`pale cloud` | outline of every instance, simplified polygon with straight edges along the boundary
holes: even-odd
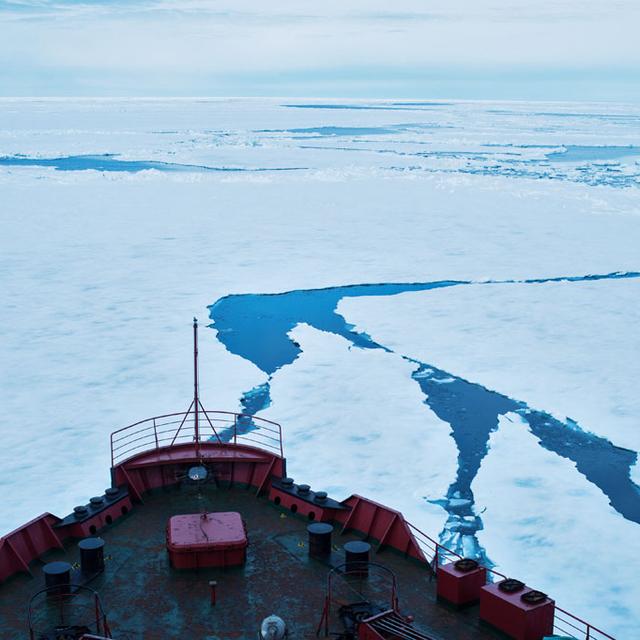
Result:
[[[607,0],[518,2],[511,0],[414,1],[400,0],[390,9],[389,3],[377,0],[348,2],[331,0],[322,3],[287,0],[272,2],[216,0],[100,1],[94,2],[27,0],[0,0],[0,82],[0,93],[10,95],[12,86],[24,93],[33,78],[33,94],[41,93],[41,76],[46,75],[50,86],[58,76],[60,93],[73,93],[73,85],[93,71],[93,84],[108,93],[133,82],[153,93],[161,75],[165,86],[193,84],[194,94],[205,79],[217,78],[220,90],[227,86],[242,90],[241,76],[260,76],[266,83],[281,84],[283,75],[291,79],[308,69],[308,80],[342,70],[358,84],[374,75],[379,83],[387,77],[391,87],[401,74],[453,70],[470,74],[547,71],[551,74],[568,70],[624,73],[640,66],[640,48],[635,32],[640,20],[640,4],[635,0]],[[336,85],[336,95],[345,94]]]

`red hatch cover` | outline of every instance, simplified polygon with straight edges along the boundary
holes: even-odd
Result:
[[[170,518],[167,527],[167,545],[172,565],[176,568],[191,568],[213,566],[230,566],[244,563],[248,542],[243,521],[238,512],[218,512],[214,513],[177,515]]]

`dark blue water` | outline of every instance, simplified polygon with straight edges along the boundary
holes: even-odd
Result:
[[[546,157],[550,160],[564,162],[603,161],[616,160],[621,158],[640,155],[640,147],[626,146],[582,146],[564,145],[565,151],[558,151],[546,154]]]
[[[384,348],[365,334],[356,332],[350,324],[335,309],[342,298],[381,295],[391,295],[411,291],[419,291],[463,284],[455,280],[428,283],[361,285],[353,285],[311,290],[298,290],[277,294],[256,294],[234,295],[222,298],[210,307],[211,326],[217,331],[218,338],[229,351],[252,362],[269,375],[294,361],[301,351],[300,347],[288,337],[287,333],[299,323],[307,323],[319,329],[345,337],[356,346],[363,348]]]
[[[236,419],[235,429],[238,435],[243,435],[248,433],[255,429],[256,425],[251,417],[261,410],[265,409],[271,405],[269,381],[242,394],[240,401],[242,409],[241,413],[246,415],[241,416]],[[234,432],[234,428],[230,426],[217,432],[222,442],[228,442],[233,438]]]
[[[578,471],[606,495],[614,509],[627,519],[640,523],[640,489],[630,480],[630,468],[636,463],[637,453],[620,447],[583,429],[573,421],[561,422],[543,411],[423,362],[398,354],[415,365],[412,378],[425,394],[425,402],[439,418],[449,424],[458,450],[457,476],[452,479],[446,496],[434,501],[448,512],[448,520],[441,536],[441,542],[462,553],[463,535],[468,540],[464,551],[469,552],[469,539],[474,539],[475,555],[487,562],[491,562],[475,538],[475,533],[482,528],[481,514],[476,513],[472,485],[488,448],[491,432],[497,429],[500,416],[514,411],[522,416],[542,447],[574,462]],[[270,405],[269,381],[279,369],[294,362],[302,350],[287,334],[299,323],[306,323],[320,330],[340,335],[357,348],[391,350],[365,333],[355,331],[353,326],[336,311],[339,301],[348,297],[371,296],[390,296],[409,291],[420,291],[453,286],[490,286],[492,282],[474,283],[466,281],[439,281],[427,283],[354,285],[312,290],[299,290],[277,294],[250,294],[225,296],[210,307],[211,327],[217,331],[217,337],[229,351],[251,361],[267,374],[267,382],[243,394],[241,402],[246,413],[254,413]],[[500,282],[521,285],[561,281],[578,283],[587,281],[640,277],[640,272],[600,274]],[[254,427],[249,419],[245,427],[249,430]]]
[[[455,103],[449,102],[444,102],[422,101],[416,101],[412,102],[394,102],[393,105],[396,106],[421,106],[419,107],[425,106],[434,107],[447,106],[451,106]]]
[[[394,110],[388,106],[363,105],[335,104],[285,104],[280,106],[287,108],[306,109],[335,110]]]
[[[285,171],[306,169],[302,167],[272,168],[251,168],[219,167],[151,161],[120,160],[116,154],[102,154],[100,155],[85,155],[48,158],[36,158],[19,155],[0,157],[0,166],[12,166],[23,167],[27,166],[50,167],[60,171],[76,171],[93,170],[103,172],[138,172],[146,170],[156,170],[166,172],[246,172]]]
[[[487,113],[528,118],[532,117],[553,117],[562,119],[567,118],[577,118],[603,120],[614,122],[624,122],[635,123],[640,119],[640,115],[630,114],[603,113],[573,112],[537,112],[517,111],[506,109],[488,109]]]
[[[425,402],[439,418],[450,424],[459,453],[456,479],[449,487],[445,501],[433,501],[449,511],[446,533],[470,534],[482,528],[482,519],[474,512],[474,497],[471,485],[487,452],[490,434],[497,429],[499,417],[513,411],[522,416],[542,447],[575,463],[578,471],[605,493],[614,509],[629,520],[640,523],[640,490],[630,479],[630,470],[637,460],[637,453],[614,445],[605,439],[583,430],[573,421],[562,422],[542,411],[531,409],[526,404],[428,365],[413,360],[418,366],[413,376],[426,396]],[[483,550],[477,545],[477,555],[487,560]],[[446,540],[455,546],[458,540]]]
[[[402,123],[381,127],[356,127],[324,126],[300,128],[259,130],[254,133],[271,133],[294,134],[293,139],[306,139],[325,138],[388,135],[419,130],[432,129],[451,128],[451,125],[441,125],[434,123]]]
[[[282,130],[260,130],[256,133],[281,133],[304,134],[315,134],[321,137],[360,136],[361,135],[383,135],[392,134],[397,132],[397,128],[373,127],[350,127],[328,126],[321,126],[317,127],[297,128]]]
[[[617,114],[613,113],[609,114],[595,113],[581,113],[559,112],[536,112],[530,115],[546,117],[569,118],[576,118],[595,119],[616,122],[629,122],[634,123],[640,120],[640,115],[630,114]],[[526,116],[530,114],[522,114]]]
[[[630,171],[635,156],[640,156],[640,147],[606,147],[566,146],[564,151],[558,151],[558,145],[537,145],[483,144],[484,147],[499,148],[498,152],[458,150],[452,151],[442,150],[414,151],[386,148],[385,142],[381,142],[372,149],[373,139],[368,138],[366,147],[355,145],[354,141],[362,142],[363,131],[352,128],[344,128],[342,133],[323,132],[321,127],[301,130],[309,133],[291,135],[291,139],[301,141],[298,148],[322,151],[343,151],[352,153],[381,154],[406,158],[456,159],[464,162],[457,166],[426,166],[422,163],[414,165],[386,166],[382,168],[390,171],[407,172],[463,174],[504,177],[518,179],[569,181],[595,186],[607,186],[615,188],[640,187],[640,170]],[[378,130],[377,134],[389,133],[404,134],[432,129],[449,128],[453,126],[428,123],[389,125]],[[542,158],[529,158],[514,149],[533,149],[549,150]],[[339,144],[340,139],[351,136],[351,144]],[[336,144],[327,145],[330,139],[335,139]],[[621,162],[626,165],[624,172],[620,167]],[[315,140],[322,140],[322,144],[314,144]],[[286,135],[286,130],[277,131]]]
[[[363,110],[412,111],[423,110],[420,108],[429,107],[441,107],[450,105],[453,103],[439,102],[396,102],[385,104],[368,105],[348,104],[286,104],[280,105],[287,108],[306,109],[337,110]]]

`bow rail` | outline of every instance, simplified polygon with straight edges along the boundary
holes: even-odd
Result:
[[[187,411],[156,416],[139,421],[111,433],[111,463],[113,467],[138,454],[179,444],[197,443],[244,444],[260,448],[284,457],[281,425],[277,423],[254,415],[217,410],[213,411],[200,408],[197,412],[192,409]]]

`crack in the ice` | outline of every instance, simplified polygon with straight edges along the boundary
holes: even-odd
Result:
[[[616,446],[606,439],[585,431],[574,421],[563,422],[542,411],[531,408],[526,404],[403,354],[396,354],[417,366],[411,375],[426,397],[424,401],[439,418],[450,425],[458,451],[458,467],[456,476],[442,500],[432,500],[447,512],[448,518],[440,538],[442,543],[464,555],[472,555],[492,564],[475,535],[483,526],[481,515],[477,513],[471,485],[488,450],[490,434],[498,428],[499,416],[512,412],[520,414],[542,447],[574,462],[578,471],[608,497],[611,505],[626,519],[640,523],[640,489],[631,481],[630,470],[637,460],[638,453]],[[540,284],[562,282],[582,282],[639,278],[639,271],[578,276],[478,281],[439,281],[424,283],[396,283],[351,285],[269,294],[246,294],[225,296],[210,306],[211,327],[217,329],[217,337],[229,351],[253,362],[269,376],[266,382],[244,393],[241,402],[244,412],[254,414],[270,405],[270,380],[279,369],[294,362],[301,353],[300,347],[288,334],[299,323],[306,323],[319,330],[342,336],[356,347],[394,352],[365,333],[356,331],[336,310],[340,300],[347,297],[382,296],[462,285],[483,286],[501,284]],[[249,417],[239,426],[248,432],[254,428],[253,421]]]
[[[0,166],[21,167],[49,167],[59,171],[80,171],[93,170],[101,172],[119,172],[134,173],[146,170],[155,170],[165,172],[218,172],[227,173],[283,171],[307,170],[307,167],[278,167],[270,168],[222,167],[143,160],[125,160],[119,159],[118,154],[107,153],[98,155],[83,155],[48,158],[29,157],[24,155],[0,156]]]

